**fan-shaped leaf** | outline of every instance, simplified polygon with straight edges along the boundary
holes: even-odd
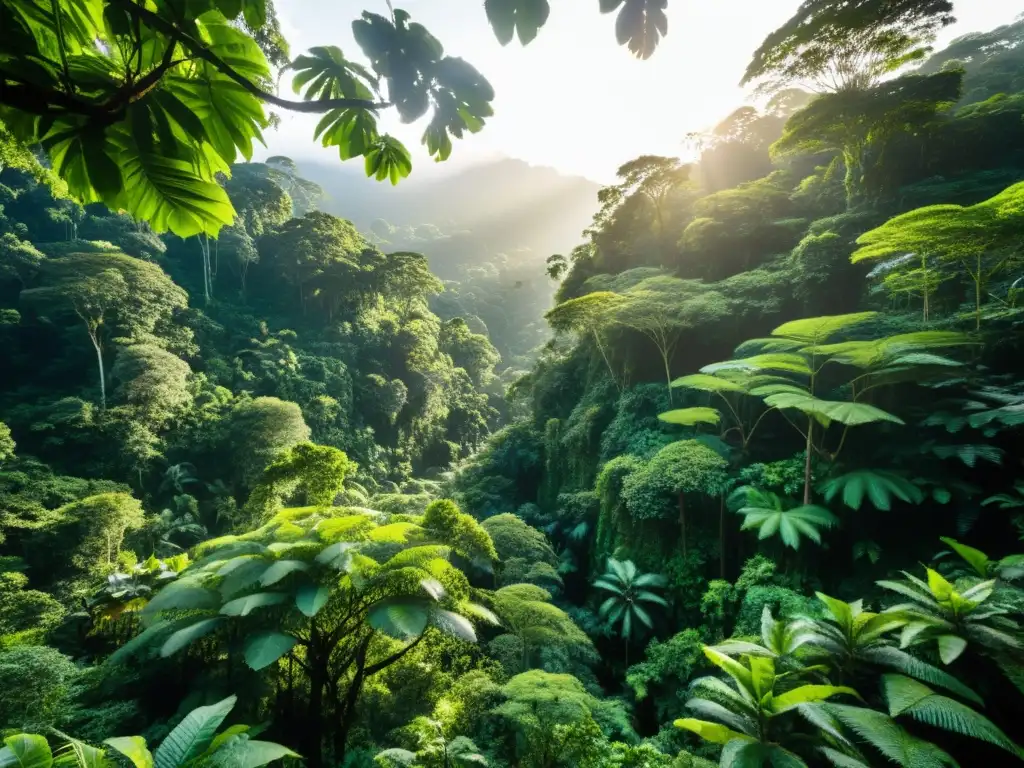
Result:
[[[859,510],[866,495],[876,509],[887,511],[891,509],[892,498],[896,497],[905,502],[917,504],[923,501],[924,493],[913,483],[889,471],[864,469],[850,472],[822,483],[821,489],[827,501],[831,501],[841,493],[844,504],[852,509]]]

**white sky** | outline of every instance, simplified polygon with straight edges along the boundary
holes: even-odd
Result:
[[[745,101],[746,93],[737,85],[753,51],[767,34],[791,16],[801,0],[674,0],[668,5],[669,33],[651,59],[639,62],[615,42],[614,14],[600,15],[596,0],[551,0],[551,17],[536,39],[524,49],[516,39],[505,48],[499,45],[488,25],[481,0],[393,0],[424,25],[444,44],[447,54],[465,57],[486,76],[496,90],[495,113],[481,133],[457,142],[449,162],[436,167],[419,143],[423,125],[403,126],[389,120],[383,126],[406,143],[413,156],[413,175],[455,169],[465,164],[501,154],[607,183],[621,163],[641,154],[679,155],[685,151],[681,141],[687,132],[708,128]],[[277,11],[294,56],[313,45],[338,45],[350,59],[363,60],[352,38],[350,24],[365,9],[387,15],[386,0],[276,0]],[[269,154],[286,154],[297,159],[337,160],[336,152],[323,149],[311,139],[317,117],[284,114],[280,129],[267,135]],[[1024,0],[956,0],[957,25],[944,33],[941,43],[966,32],[991,29],[1024,11]],[[282,94],[290,96],[290,78],[283,79]]]

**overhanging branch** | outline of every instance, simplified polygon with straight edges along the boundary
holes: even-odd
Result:
[[[347,98],[325,99],[310,101],[296,101],[282,98],[266,91],[242,75],[212,52],[202,43],[196,40],[173,24],[143,6],[127,0],[113,0],[113,4],[119,7],[133,17],[139,19],[149,27],[167,36],[187,49],[193,56],[210,64],[220,72],[237,83],[249,93],[266,102],[286,110],[304,113],[321,113],[336,109],[356,108],[374,110],[389,107],[388,103],[362,99]]]

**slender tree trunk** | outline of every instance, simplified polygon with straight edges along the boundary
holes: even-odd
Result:
[[[101,409],[105,411],[106,403],[105,371],[101,346],[98,338],[96,334],[91,328],[87,328],[90,339],[96,352],[101,392]]]
[[[681,534],[682,548],[682,552],[684,559],[686,558],[688,553],[687,543],[686,516],[684,501],[684,493],[680,492],[678,495],[678,499],[679,521]]]
[[[667,383],[670,406],[673,405],[672,378],[670,370],[670,362],[668,350],[659,349],[661,352]]]
[[[813,447],[813,434],[814,420],[813,416],[808,416],[808,428],[806,444],[806,451],[804,475],[804,486],[803,503],[806,505],[810,504],[811,478],[811,471],[812,461],[811,459]]]

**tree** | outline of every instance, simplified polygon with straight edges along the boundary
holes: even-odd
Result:
[[[962,70],[952,70],[930,75],[908,75],[865,88],[849,89],[820,96],[790,118],[781,137],[772,147],[772,154],[777,157],[824,152],[838,152],[846,171],[845,182],[848,208],[852,208],[864,190],[865,165],[871,149],[877,163],[883,155],[887,143],[898,133],[915,130],[955,103],[961,94]]]
[[[282,278],[295,289],[304,310],[311,298],[318,297],[322,307],[330,314],[340,298],[335,290],[328,290],[329,281],[334,280],[346,285],[345,290],[350,291],[355,278],[361,270],[359,261],[362,253],[369,245],[350,222],[320,211],[313,211],[298,219],[291,219],[283,226],[260,239],[259,248],[261,267],[273,270],[276,277]]]
[[[625,641],[626,651],[626,663],[628,667],[628,647],[631,639],[634,619],[639,621],[649,629],[653,629],[653,621],[643,603],[668,607],[667,601],[652,589],[663,588],[667,583],[667,579],[659,574],[647,573],[640,573],[632,561],[620,561],[608,557],[606,572],[592,583],[596,589],[612,594],[602,602],[598,614],[611,625],[620,624],[620,632]]]
[[[431,272],[427,258],[421,254],[409,252],[396,252],[385,256],[382,264],[374,270],[373,278],[379,291],[383,294],[400,302],[402,318],[406,318],[417,301],[424,302],[430,297],[444,292],[444,284]]]
[[[502,625],[514,639],[514,645],[518,658],[513,661],[517,666],[512,671],[518,672],[528,670],[533,666],[536,654],[544,648],[561,648],[571,657],[583,660],[594,660],[596,656],[591,640],[573,621],[567,613],[551,603],[551,595],[547,590],[532,584],[514,584],[500,588],[494,592],[491,603]],[[500,636],[491,644],[502,642]]]
[[[676,381],[674,385],[721,395],[743,436],[742,421],[725,394],[733,392],[761,398],[770,410],[797,410],[806,416],[806,427],[802,428],[791,422],[805,440],[803,505],[811,505],[813,455],[815,451],[834,462],[841,450],[850,427],[882,422],[904,424],[900,418],[865,402],[868,393],[878,388],[904,382],[947,377],[961,365],[955,360],[935,354],[932,350],[962,346],[971,343],[963,334],[952,332],[914,332],[867,340],[829,342],[836,337],[874,319],[876,313],[862,312],[790,321],[774,329],[769,338],[751,340],[737,347],[739,352],[760,352],[744,358],[704,366],[699,373]],[[827,366],[844,366],[856,369],[856,375],[845,377],[847,400],[826,400],[818,397],[817,390]],[[824,452],[815,439],[816,424],[826,430],[834,422],[844,425],[843,435],[834,451]],[[744,446],[765,415],[763,412],[744,439]],[[782,508],[772,503],[777,512]]]
[[[115,336],[137,342],[150,342],[165,345],[155,334],[158,324],[170,319],[174,312],[187,307],[187,294],[170,280],[159,266],[115,252],[79,253],[68,257],[48,260],[42,265],[41,286],[21,291],[21,298],[33,304],[42,312],[70,312],[82,322],[96,354],[101,394],[101,407],[106,407],[106,374],[103,353]]]
[[[114,661],[159,649],[160,656],[169,657],[202,638],[213,636],[230,645],[234,633],[242,633],[244,662],[253,670],[276,669],[283,658],[301,668],[309,682],[306,758],[319,765],[323,755],[323,726],[331,722],[334,759],[342,761],[360,693],[369,678],[396,663],[417,646],[430,628],[472,643],[477,636],[468,616],[491,622],[497,621],[489,610],[470,602],[467,577],[448,561],[453,553],[470,560],[493,558],[493,545],[478,523],[449,502],[436,502],[421,516],[400,515],[395,519],[381,512],[315,507],[282,510],[254,532],[207,541],[197,550],[200,559],[183,571],[175,582],[158,592],[142,611],[149,625],[146,631],[115,654]]]
[[[596,291],[577,298],[561,302],[544,315],[554,331],[563,333],[572,332],[584,336],[591,335],[608,369],[610,378],[621,388],[605,346],[602,341],[601,333],[613,318],[613,314],[621,305],[623,301],[622,297],[611,291]]]
[[[656,346],[662,362],[671,401],[672,378],[671,365],[673,355],[682,333],[689,327],[705,319],[706,306],[698,300],[705,291],[701,283],[666,276],[646,278],[620,295],[612,316],[614,322],[643,334]],[[688,302],[694,298],[698,299],[693,305]]]
[[[748,66],[742,81],[744,85],[756,80],[765,80],[763,87],[773,90],[792,85],[819,92],[834,92],[867,88],[876,84],[880,79],[910,63],[920,61],[926,57],[938,31],[954,22],[951,0],[855,0],[851,3],[833,0],[805,0],[790,20],[766,38]]]
[[[270,397],[259,397],[252,399],[244,399],[235,404],[225,419],[224,432],[225,446],[233,460],[235,479],[243,485],[250,486],[257,481],[258,475],[283,451],[295,445],[309,440],[310,432],[303,419],[301,410],[297,404]]]
[[[112,380],[119,383],[116,392],[117,399],[132,409],[134,416],[154,431],[159,431],[174,417],[182,414],[192,403],[192,395],[188,387],[191,370],[188,364],[170,352],[150,344],[134,344],[120,349],[111,372]]]
[[[659,236],[664,236],[665,224],[666,203],[670,195],[675,189],[689,181],[690,166],[682,163],[678,158],[644,155],[628,162],[619,167],[616,174],[621,180],[619,185],[601,190],[603,206],[596,218],[600,220],[607,220],[621,204],[632,197],[642,199],[653,209],[658,229]]]
[[[927,206],[893,218],[881,226],[863,234],[857,241],[860,247],[851,257],[852,263],[907,255],[923,259],[936,259],[940,270],[954,266],[967,275],[974,288],[975,329],[981,329],[982,303],[988,295],[987,287],[996,278],[1020,262],[1018,251],[1014,245],[1024,207],[1024,184],[1015,184],[997,195],[973,206],[946,205]]]
[[[81,673],[79,669],[70,659],[53,648],[43,645],[15,645],[0,651],[0,682],[5,692],[0,708],[0,718],[8,727],[31,729],[47,729],[56,724],[74,683]],[[0,748],[0,764],[5,764],[4,757],[8,749]]]
[[[487,386],[494,378],[493,370],[502,358],[486,335],[473,333],[462,318],[453,318],[442,325],[438,340],[440,350],[449,355],[456,366],[465,370],[476,387]]]
[[[551,738],[557,726],[578,726],[594,721],[606,736],[632,736],[627,719],[620,703],[613,700],[603,701],[588,693],[579,680],[570,675],[531,670],[512,677],[501,689],[506,701],[494,710],[509,726],[516,735],[515,764],[537,768],[576,765],[571,754],[562,754],[560,747],[566,746],[564,739]]]
[[[622,495],[631,514],[637,519],[649,519],[663,516],[666,500],[674,497],[677,503],[681,545],[684,558],[688,550],[686,495],[697,493],[710,496],[720,496],[725,490],[727,461],[709,447],[695,440],[683,440],[666,445],[638,471],[628,476],[623,484]]]
[[[524,582],[561,584],[561,578],[557,572],[558,558],[545,535],[513,513],[504,513],[487,518],[481,524],[491,537],[502,564],[499,573],[499,584],[504,585]]]
[[[265,469],[251,493],[246,505],[251,519],[257,524],[261,523],[281,506],[282,500],[297,495],[304,506],[327,507],[332,506],[336,497],[342,490],[345,479],[353,467],[345,453],[336,448],[304,442],[288,448]]]

